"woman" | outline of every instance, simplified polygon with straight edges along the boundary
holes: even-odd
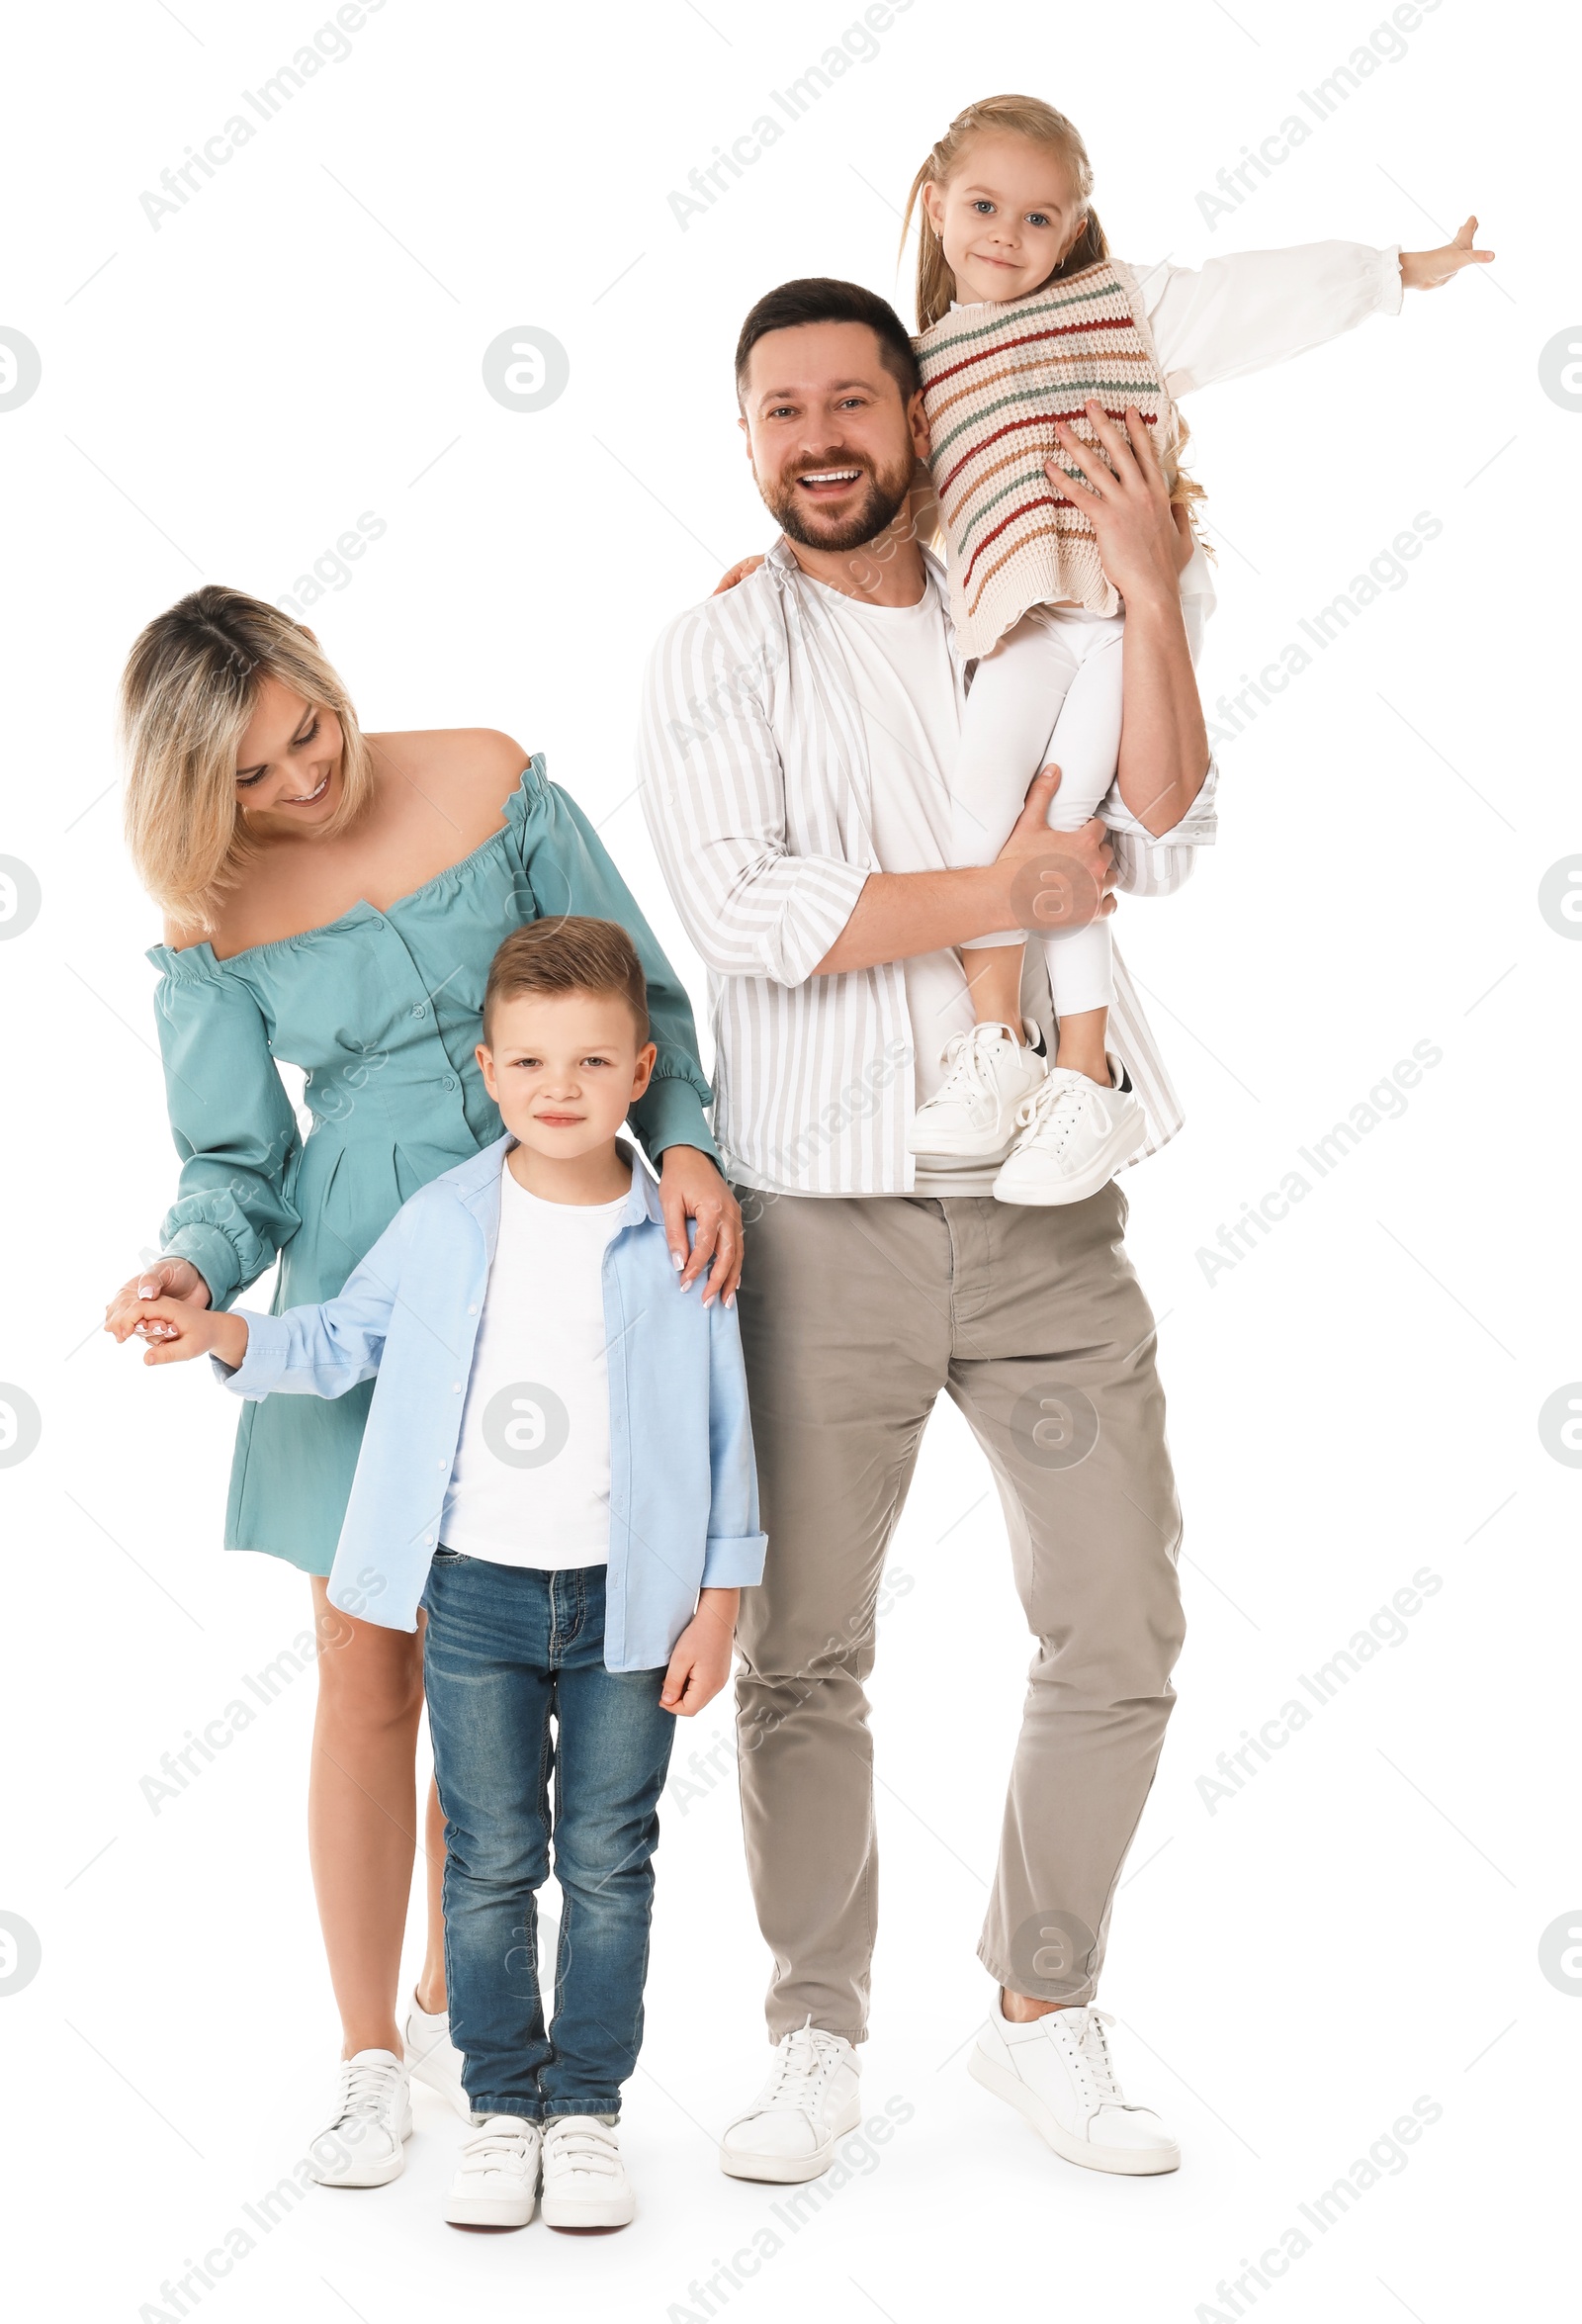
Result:
[[[487,963],[511,927],[545,914],[583,914],[622,922],[643,957],[659,1064],[633,1122],[658,1163],[669,1245],[685,1285],[703,1279],[704,1303],[735,1293],[742,1251],[739,1209],[715,1165],[690,1006],[591,826],[515,742],[483,729],[363,735],[342,684],[310,635],[266,602],[207,585],[152,621],[133,647],[123,683],[130,848],[146,886],[167,916],[156,1009],[182,1178],[162,1234],[163,1259],[123,1286],[106,1316],[126,1337],[132,1299],[161,1294],[225,1307],[281,1255],[276,1309],[331,1296],[412,1192],[500,1134],[473,1055]],[[444,2019],[443,1823],[432,1791],[427,1808],[428,1951],[403,2039],[395,2010],[415,1837],[414,1748],[422,1700],[421,1638],[351,1619],[327,1606],[326,1586],[371,1393],[366,1387],[333,1402],[280,1396],[246,1408],[237,1437],[225,1545],[282,1557],[311,1575],[321,1672],[309,1795],[309,1847],[318,1908],[345,2036],[336,2125],[319,2178],[339,2185],[380,2185],[400,2173],[410,2118],[407,2073],[414,2069],[468,2111]],[[303,1067],[311,1128],[303,1140],[276,1060]]]

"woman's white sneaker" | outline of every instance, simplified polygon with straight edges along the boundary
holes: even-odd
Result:
[[[460,2227],[502,2230],[524,2227],[533,2217],[538,2186],[542,2133],[539,2123],[513,2114],[487,2117],[477,2135],[464,2145],[461,2162],[452,2185],[445,2215],[448,2223]]]
[[[1092,2008],[1061,2008],[1023,2025],[1006,2019],[998,1997],[968,2064],[972,2077],[1017,2109],[1059,2155],[1083,2167],[1122,2175],[1157,2175],[1180,2167],[1179,2146],[1155,2111],[1126,2101],[1115,2079],[1105,2029],[1114,2020]]]
[[[853,2046],[846,2039],[808,2025],[795,2030],[775,2045],[775,2064],[754,2105],[726,2130],[720,2150],[721,2170],[734,2177],[779,2184],[801,2183],[818,2177],[830,2166],[835,2140],[856,2128],[860,2120],[859,2067]]]
[[[542,2215],[549,2227],[575,2232],[606,2231],[628,2225],[636,2214],[635,2196],[624,2168],[615,2126],[595,2116],[567,2116],[548,2121],[544,2130]]]
[[[424,2011],[414,1993],[404,2029],[404,2046],[411,2079],[434,2090],[464,2120],[473,2121],[473,2109],[463,2084],[464,2057],[450,2038],[447,2013]]]
[[[1003,1156],[1015,1135],[1019,1107],[1037,1090],[1049,1066],[1041,1035],[1037,1048],[1021,1045],[1010,1025],[985,1024],[951,1037],[940,1057],[946,1073],[939,1089],[916,1112],[908,1132],[908,1148],[913,1154],[948,1159],[993,1161]]]
[[[413,2128],[407,2065],[388,2049],[366,2049],[341,2062],[335,2116],[308,2148],[315,2181],[327,2187],[365,2188],[389,2184],[404,2169],[404,2143]]]
[[[1116,1083],[1107,1091],[1075,1069],[1054,1067],[1018,1111],[1019,1135],[992,1188],[997,1201],[1023,1206],[1060,1206],[1087,1200],[1110,1180],[1121,1163],[1144,1142],[1147,1132],[1146,1117],[1120,1063],[1110,1060]]]

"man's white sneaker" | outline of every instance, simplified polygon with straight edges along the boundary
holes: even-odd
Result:
[[[404,2143],[413,2129],[407,2066],[391,2051],[373,2047],[342,2061],[335,2112],[329,2124],[314,2139],[309,2149],[315,2181],[329,2187],[364,2188],[387,2184],[399,2176],[405,2165]]]
[[[538,2185],[542,2132],[538,2122],[515,2115],[488,2116],[476,2136],[465,2144],[444,2216],[454,2226],[501,2230],[524,2227],[533,2217]]]
[[[1092,2008],[1061,2008],[1023,2025],[1004,2018],[999,1995],[969,2062],[969,2072],[984,2086],[1020,2111],[1057,2154],[1083,2167],[1121,2175],[1155,2175],[1177,2170],[1181,2150],[1156,2112],[1126,2101],[1116,2082],[1104,2029],[1114,2020]]]
[[[781,2184],[801,2183],[819,2177],[830,2165],[835,2140],[856,2128],[860,2119],[859,2067],[853,2046],[844,2038],[808,2025],[794,2030],[775,2045],[775,2064],[753,2106],[726,2130],[719,2154],[724,2173],[740,2178]]]
[[[463,2084],[464,2057],[451,2040],[446,2012],[431,2013],[422,2009],[414,1994],[403,2032],[405,2052],[411,2079],[434,2090],[465,2120],[472,2122],[473,2110]]]
[[[1146,1118],[1122,1067],[1111,1059],[1116,1084],[1107,1091],[1074,1069],[1053,1067],[1017,1112],[1021,1132],[994,1183],[996,1200],[1023,1206],[1059,1206],[1084,1201],[1099,1191],[1147,1136]]]
[[[916,1112],[907,1134],[911,1154],[961,1160],[997,1160],[1005,1154],[1015,1134],[1019,1108],[1039,1087],[1049,1066],[1046,1049],[1022,1046],[1009,1025],[985,1024],[953,1036],[941,1054],[945,1077],[940,1089]]]
[[[547,2226],[575,2232],[605,2231],[625,2226],[635,2217],[635,2196],[623,2165],[615,2127],[598,2117],[575,2115],[557,2118],[547,2123],[544,2134],[542,2215]]]

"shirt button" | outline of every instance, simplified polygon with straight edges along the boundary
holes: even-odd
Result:
[[[457,1082],[455,1077],[451,1075],[446,1075],[443,1080],[443,1086],[446,1091],[454,1091],[457,1086]]]
[[[452,1392],[457,1393],[461,1392],[461,1382],[453,1382],[452,1386]]]
[[[445,1459],[441,1459],[436,1466],[443,1472],[448,1471],[451,1465],[449,1461]]]
[[[470,1303],[467,1311],[470,1314],[477,1314],[479,1311],[478,1303]]]
[[[422,1019],[426,1016],[426,1006],[422,1002],[414,1006],[411,1013],[414,1018]]]
[[[434,1546],[434,1536],[430,1534],[424,1537],[425,1546]]]

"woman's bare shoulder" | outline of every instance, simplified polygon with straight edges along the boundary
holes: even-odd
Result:
[[[368,740],[377,767],[420,783],[427,782],[451,790],[456,796],[501,803],[514,786],[532,755],[510,736],[491,729],[448,729],[369,735]]]

